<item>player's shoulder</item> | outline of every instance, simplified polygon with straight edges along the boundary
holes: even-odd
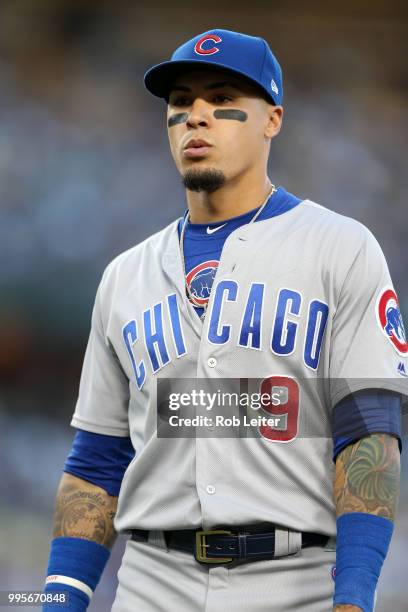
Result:
[[[351,217],[332,210],[310,199],[304,199],[299,207],[299,211],[307,218],[310,230],[314,229],[319,233],[323,233],[329,241],[336,238],[336,242],[340,240],[345,242],[349,248],[353,247],[359,249],[368,243],[378,244],[376,239],[370,229],[361,222]]]
[[[310,199],[305,199],[302,202],[301,210],[317,223],[320,223],[328,228],[334,228],[332,230],[349,231],[357,235],[364,235],[369,229],[359,221],[353,218],[330,209]]]
[[[144,240],[119,254],[106,266],[102,278],[101,285],[110,284],[120,277],[124,278],[133,273],[142,265],[147,264],[153,260],[155,256],[165,253],[168,248],[170,238],[177,230],[177,225],[180,220],[175,220],[164,228],[148,237]]]

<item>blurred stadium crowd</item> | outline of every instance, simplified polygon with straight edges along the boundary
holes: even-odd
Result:
[[[97,2],[81,0],[2,0],[0,24],[0,284],[0,519],[0,587],[40,588],[46,555],[54,491],[72,435],[68,425],[74,404],[95,291],[104,267],[113,257],[184,213],[184,193],[168,151],[163,103],[145,93],[141,77],[148,66],[165,58],[184,39],[212,27],[226,27],[266,37],[284,66],[285,114],[283,130],[272,146],[270,174],[273,183],[362,221],[373,231],[384,249],[406,319],[408,314],[407,245],[408,232],[406,155],[407,151],[407,16],[404,2],[326,3],[318,0],[307,3],[224,2],[195,5],[182,1],[170,6],[163,1],[144,6],[136,2]],[[398,612],[403,590],[407,593],[395,556],[393,582],[384,582],[384,608]],[[111,593],[112,583],[106,577],[101,593]],[[408,542],[408,521],[399,526]],[[405,481],[402,502],[407,508],[408,493]],[[104,610],[101,598],[94,609]]]

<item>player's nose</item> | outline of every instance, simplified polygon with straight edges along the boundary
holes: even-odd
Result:
[[[197,97],[191,106],[187,121],[187,126],[191,128],[202,127],[207,127],[211,120],[211,107],[206,101],[201,98]]]

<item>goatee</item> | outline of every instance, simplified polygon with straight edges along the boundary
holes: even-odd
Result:
[[[182,181],[185,188],[191,191],[198,192],[204,191],[205,192],[211,193],[222,187],[226,179],[224,173],[219,170],[213,169],[198,170],[196,169],[189,169],[184,175]]]

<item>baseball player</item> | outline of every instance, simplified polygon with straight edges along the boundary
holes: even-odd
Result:
[[[377,582],[392,534],[398,493],[401,394],[405,392],[408,348],[396,294],[381,249],[372,234],[361,224],[272,184],[266,171],[270,144],[282,128],[282,70],[264,39],[217,28],[194,37],[176,50],[171,59],[150,69],[145,76],[146,89],[167,101],[167,123],[171,152],[186,189],[187,209],[181,218],[115,259],[105,270],[96,297],[76,408],[71,424],[77,429],[58,492],[53,535],[45,591],[55,597],[62,591],[69,593],[68,611],[85,611],[102,573],[117,532],[128,534],[113,612],[227,612],[373,610]],[[236,388],[250,402],[231,412],[221,393]],[[185,380],[198,382],[194,392],[179,393]],[[202,419],[192,435],[186,433],[196,417]],[[51,601],[44,610],[61,609]]]

